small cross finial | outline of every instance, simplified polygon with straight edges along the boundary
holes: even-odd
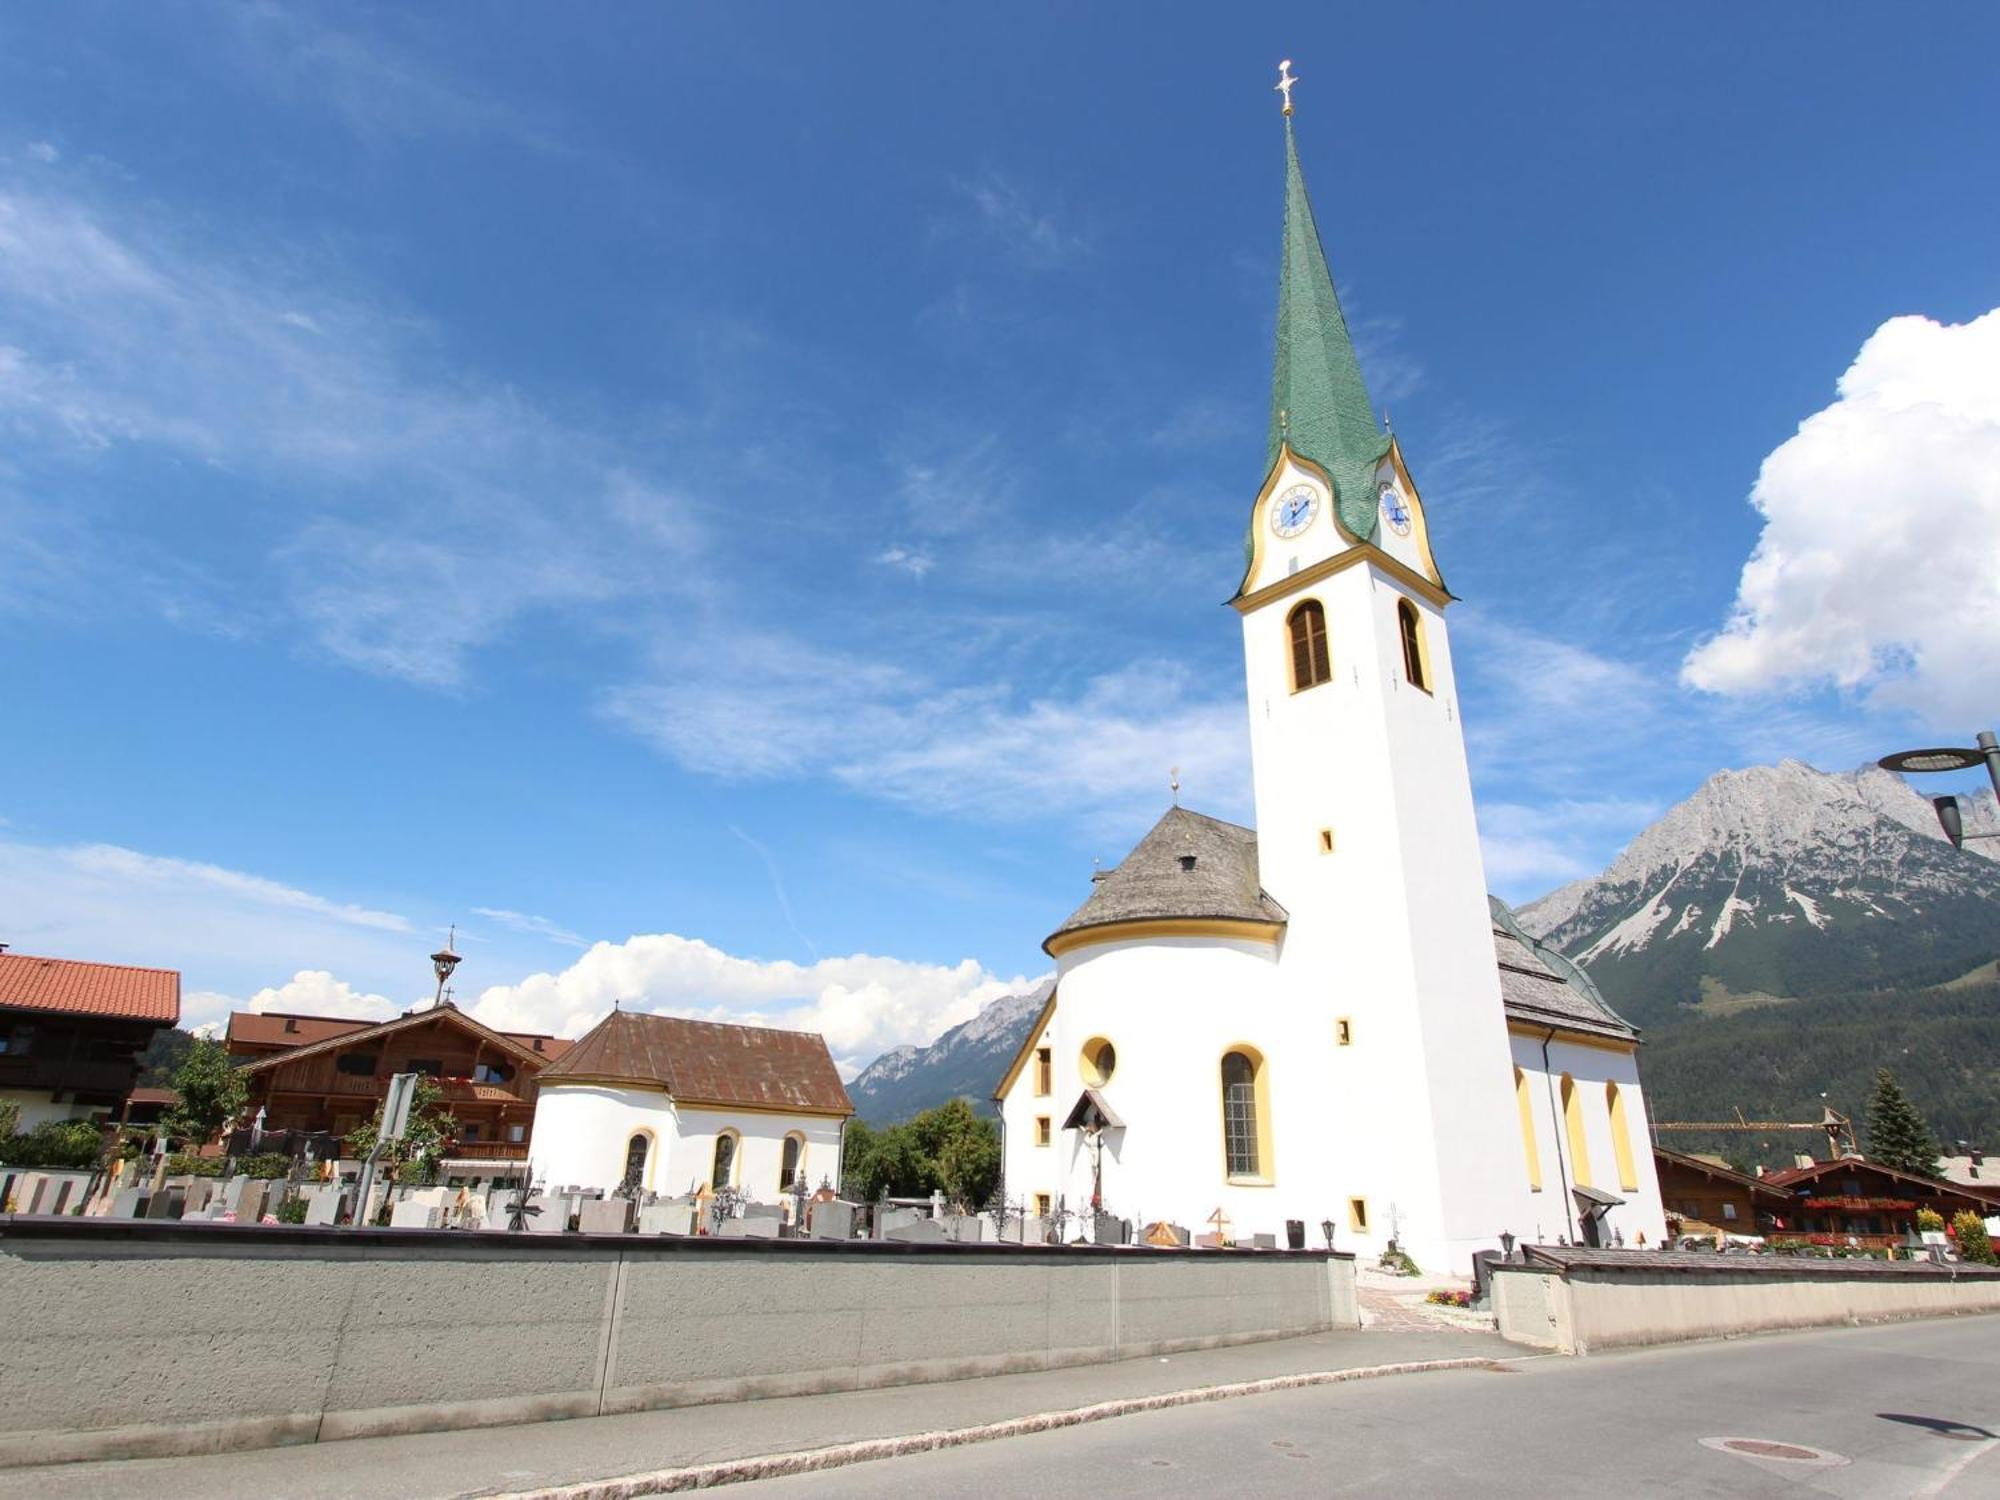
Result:
[[[1291,90],[1298,80],[1291,72],[1291,59],[1281,60],[1278,83],[1274,87],[1275,91],[1280,92],[1283,98],[1282,114],[1288,117],[1293,114]]]
[[[1178,794],[1181,785],[1178,765],[1170,768],[1170,791],[1172,795],[1174,805],[1178,807]]]

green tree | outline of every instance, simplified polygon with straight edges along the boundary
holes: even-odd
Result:
[[[1923,1117],[1905,1095],[1888,1068],[1877,1070],[1874,1090],[1867,1105],[1866,1118],[1868,1158],[1877,1163],[1928,1178],[1937,1178],[1940,1149]]]
[[[1996,1255],[1984,1222],[1974,1210],[1962,1210],[1954,1216],[1952,1225],[1960,1257],[1964,1261],[1987,1265],[2000,1264],[2000,1257]]]
[[[244,1108],[248,1088],[241,1072],[231,1064],[222,1044],[211,1040],[197,1040],[174,1074],[173,1085],[179,1096],[175,1105],[163,1116],[162,1128],[169,1137],[196,1149],[205,1145]]]
[[[1000,1177],[1001,1155],[998,1133],[992,1121],[976,1114],[968,1100],[956,1097],[945,1104],[919,1115],[911,1124],[934,1186],[961,1208],[975,1208],[989,1198]]]
[[[8,1141],[18,1132],[20,1110],[18,1101],[4,1099],[0,1099],[0,1159],[4,1159]]]
[[[428,1076],[418,1076],[403,1137],[387,1144],[378,1160],[378,1169],[388,1181],[426,1183],[435,1178],[440,1163],[457,1136],[459,1124],[444,1106],[442,1086]],[[371,1121],[348,1132],[343,1145],[348,1156],[364,1157],[374,1148],[382,1123],[382,1109],[379,1105]]]
[[[953,1203],[970,1208],[989,1198],[1000,1175],[1000,1145],[994,1122],[978,1115],[965,1099],[955,1099],[903,1123],[878,1131],[857,1120],[849,1125],[845,1140],[843,1191],[852,1198],[866,1202],[884,1194],[901,1197],[922,1197],[941,1190]]]

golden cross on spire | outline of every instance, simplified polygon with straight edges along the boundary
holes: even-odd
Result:
[[[1291,91],[1298,79],[1290,73],[1291,59],[1284,59],[1280,65],[1279,82],[1273,87],[1283,95],[1282,113],[1287,117],[1293,114]]]

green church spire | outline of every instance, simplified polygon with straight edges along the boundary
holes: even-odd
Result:
[[[1367,540],[1378,524],[1374,474],[1390,443],[1377,423],[1321,244],[1301,173],[1289,109],[1284,120],[1286,155],[1286,204],[1267,466],[1276,461],[1281,441],[1288,441],[1294,452],[1321,465],[1335,481],[1337,513],[1349,531]]]

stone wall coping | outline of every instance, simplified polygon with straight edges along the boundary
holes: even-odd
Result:
[[[1679,1251],[1611,1250],[1565,1247],[1525,1246],[1520,1250],[1523,1260],[1492,1264],[1494,1273],[1561,1272],[1566,1278],[1577,1272],[1594,1273],[1835,1279],[2000,1279],[2000,1268],[1961,1263],[1939,1264],[1926,1260],[1886,1261],[1863,1257],[1833,1258],[1771,1254],[1729,1254]]]
[[[772,1239],[656,1234],[588,1234],[580,1232],[515,1232],[436,1229],[239,1224],[216,1221],[152,1220],[77,1216],[0,1214],[0,1248],[11,1242],[87,1241],[105,1246],[237,1249],[265,1246],[332,1250],[349,1247],[443,1250],[505,1250],[536,1254],[797,1254],[907,1257],[1004,1255],[1043,1258],[1240,1258],[1352,1262],[1355,1252],[1319,1249],[1270,1250],[1135,1246],[1056,1245],[793,1238]]]

